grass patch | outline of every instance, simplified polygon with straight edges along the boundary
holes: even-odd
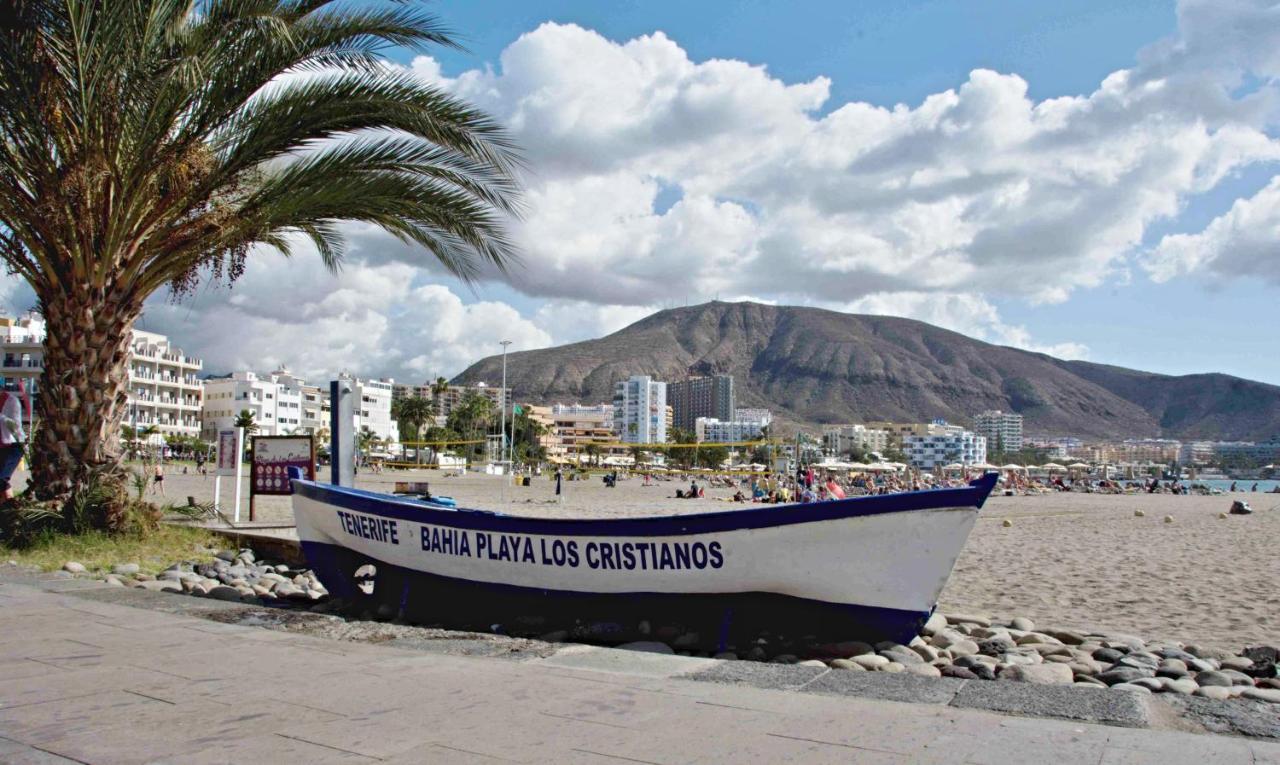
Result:
[[[138,563],[143,572],[154,574],[181,560],[212,561],[214,551],[226,547],[226,541],[204,529],[162,523],[159,528],[144,535],[112,534],[96,531],[73,535],[49,532],[41,534],[29,547],[18,549],[0,546],[0,559],[15,561],[21,565],[38,567],[43,570],[58,570],[68,561],[78,561],[90,570],[109,570],[112,565],[123,563]]]

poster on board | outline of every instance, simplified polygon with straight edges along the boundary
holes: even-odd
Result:
[[[238,446],[238,432],[234,429],[218,430],[216,448],[217,453],[216,460],[216,475],[235,475],[238,471],[238,464],[240,456]]]
[[[290,467],[300,468],[305,479],[315,480],[315,458],[313,437],[309,436],[256,436],[252,438],[252,454],[250,484],[250,495],[288,495],[293,491],[288,476]]]

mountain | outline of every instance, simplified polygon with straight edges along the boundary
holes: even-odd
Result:
[[[649,374],[662,381],[715,373],[733,374],[739,406],[768,406],[783,420],[805,424],[875,421],[925,421],[940,417],[964,425],[984,409],[1022,412],[1027,433],[1089,437],[1162,437],[1259,440],[1280,432],[1280,387],[1219,374],[1168,376],[1081,361],[1067,361],[1019,349],[989,344],[918,321],[888,316],[854,315],[813,308],[713,302],[701,305],[660,311],[606,337],[552,348],[508,354],[508,379],[517,398],[538,403],[610,401],[614,382],[632,374]],[[457,383],[501,383],[501,356],[482,359],[454,379]]]

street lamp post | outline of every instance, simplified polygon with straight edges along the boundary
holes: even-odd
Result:
[[[499,341],[503,348],[502,367],[502,381],[500,391],[501,426],[502,438],[500,445],[500,460],[505,463],[507,435],[505,428],[507,400],[506,385],[506,365],[507,347],[513,342],[509,340]],[[504,471],[509,471],[509,466],[504,465]]]

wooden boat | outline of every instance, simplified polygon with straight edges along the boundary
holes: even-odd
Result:
[[[545,519],[466,509],[299,479],[293,481],[293,506],[298,533],[310,565],[334,596],[418,622],[532,632],[571,624],[590,625],[593,638],[627,640],[642,619],[652,625],[677,625],[706,650],[721,649],[763,633],[803,637],[816,642],[850,640],[908,642],[930,614],[998,474],[989,473],[966,487],[869,496],[806,504],[757,506],[725,512],[612,519]]]

